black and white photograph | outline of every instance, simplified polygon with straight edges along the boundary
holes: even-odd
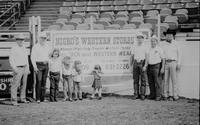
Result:
[[[199,125],[199,111],[200,83],[199,79],[200,65],[200,8],[199,6],[200,0],[0,0],[0,125]]]

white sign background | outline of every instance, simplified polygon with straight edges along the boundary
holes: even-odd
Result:
[[[129,61],[130,59],[132,49],[135,42],[136,35],[141,32],[149,35],[149,30],[83,30],[77,30],[75,31],[59,31],[51,32],[51,37],[52,45],[50,45],[54,48],[59,48],[61,52],[61,56],[69,56],[74,60],[79,60],[82,62],[83,66],[84,73],[89,73],[93,70],[94,66],[94,65],[98,64],[101,65],[102,71],[106,74],[126,74],[130,73]],[[147,38],[151,38],[148,35]]]

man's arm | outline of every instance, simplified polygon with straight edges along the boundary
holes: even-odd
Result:
[[[26,53],[27,59],[27,63],[26,70],[27,74],[31,74],[30,73],[29,60],[29,53],[26,48],[25,46],[24,49]]]
[[[165,55],[163,50],[161,50],[161,55],[160,53],[162,63],[161,64],[161,68],[160,73],[163,74],[164,73],[165,65]]]
[[[134,62],[134,55],[131,55],[130,60],[130,64],[129,62],[130,66],[133,66]]]
[[[35,45],[32,49],[31,56],[31,60],[34,70],[37,71],[38,69],[37,70],[36,59],[36,49]]]
[[[180,48],[177,46],[177,69],[180,70],[181,66],[181,56],[182,56]]]
[[[145,63],[143,67],[143,71],[146,71],[149,61],[149,53],[147,51],[145,54]]]
[[[15,64],[14,60],[15,54],[14,56],[15,52],[14,48],[12,48],[10,52],[9,58],[9,62],[11,67],[14,71],[15,73],[17,70],[17,66]]]

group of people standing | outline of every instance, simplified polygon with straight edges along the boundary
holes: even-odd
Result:
[[[139,98],[143,100],[146,98],[146,85],[148,80],[150,91],[149,99],[154,99],[158,101],[162,99],[167,100],[178,100],[177,72],[180,68],[181,55],[178,47],[173,37],[173,33],[166,33],[166,43],[165,47],[158,46],[158,40],[155,36],[151,38],[151,46],[148,50],[144,43],[144,36],[141,34],[137,35],[137,44],[134,48],[130,64],[133,70],[134,88],[134,92],[133,99],[137,99]],[[82,70],[81,65],[82,65],[80,60],[72,61],[71,56],[66,56],[63,58],[61,58],[59,49],[51,50],[47,43],[47,38],[46,33],[39,34],[39,39],[38,43],[33,46],[31,53],[31,62],[33,66],[34,71],[36,75],[36,101],[39,103],[45,101],[46,85],[46,81],[49,76],[50,82],[50,102],[56,102],[59,91],[59,81],[63,82],[64,101],[71,101],[82,100],[82,93],[80,84],[83,80]],[[24,37],[18,36],[16,39],[16,45],[11,50],[9,58],[10,64],[14,72],[13,77],[13,82],[11,85],[11,97],[13,105],[18,105],[17,91],[20,86],[20,102],[27,103],[26,96],[26,91],[27,77],[30,72],[29,67],[28,56],[29,54],[23,43],[24,43]],[[100,65],[95,65],[94,69],[91,74],[94,78],[92,86],[93,90],[92,94],[91,99],[94,99],[97,91],[98,93],[98,99],[102,98],[101,91],[102,93],[102,87],[101,78],[103,73]],[[170,78],[172,82],[172,91],[169,90]],[[162,82],[162,76],[164,76],[164,80]],[[74,91],[74,97],[71,95]],[[138,83],[141,81],[141,84]]]
[[[82,100],[82,93],[80,83],[83,81],[81,61],[79,60],[72,61],[71,56],[66,56],[63,58],[61,58],[59,49],[55,49],[51,50],[47,43],[47,38],[46,33],[42,33],[39,35],[39,39],[38,43],[33,46],[31,53],[31,62],[33,66],[34,71],[36,75],[36,86],[35,90],[37,103],[48,101],[45,99],[46,89],[46,83],[48,76],[50,81],[50,97],[49,101],[56,102],[59,91],[59,81],[63,82],[63,87],[64,97],[63,101],[71,101]],[[25,39],[23,36],[17,36],[16,41],[17,45],[12,48],[9,58],[10,64],[14,72],[13,77],[13,82],[11,85],[11,94],[12,104],[17,106],[19,105],[17,95],[17,91],[20,86],[20,98],[19,102],[23,103],[27,103],[26,96],[26,91],[27,77],[30,72],[29,67],[28,56],[28,52],[23,43]],[[102,87],[101,82],[101,74],[102,74],[100,65],[95,65],[94,69],[91,74],[95,78],[92,86],[94,90],[91,99],[95,98],[96,90],[98,93],[98,99],[102,99],[101,92]],[[72,93],[75,93],[73,98]],[[22,81],[22,86],[21,84]]]
[[[177,73],[180,69],[181,57],[181,53],[179,48],[175,40],[174,39],[174,32],[167,32],[165,33],[166,39],[161,47],[159,44],[159,39],[155,36],[154,35],[151,39],[151,44],[150,48],[144,45],[144,36],[141,34],[137,35],[137,42],[136,46],[134,46],[133,52],[131,58],[130,64],[133,70],[134,88],[134,92],[133,99],[137,99],[139,98],[143,101],[146,97],[146,89],[147,81],[148,81],[150,92],[150,96],[149,94],[148,99],[154,99],[157,101],[163,100],[167,100],[174,101],[179,99],[178,93],[177,74]],[[170,89],[170,83],[172,83],[172,87]]]

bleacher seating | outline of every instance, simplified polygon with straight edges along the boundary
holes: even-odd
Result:
[[[22,16],[18,24],[15,26],[17,30],[25,29],[21,27],[28,27],[28,17],[37,15],[42,17],[42,29],[55,30],[87,30],[91,28],[100,30],[105,29],[125,29],[146,28],[150,28],[155,35],[157,33],[158,13],[161,17],[161,34],[168,29],[172,30],[181,31],[191,31],[199,28],[199,4],[200,0],[75,0],[40,0],[36,0],[31,4],[31,8],[26,11],[26,14]],[[13,0],[19,2],[24,6],[23,2],[28,0]],[[0,7],[0,13],[2,13],[5,8]],[[21,6],[21,10],[25,7]]]
[[[199,15],[199,0],[93,0],[95,1],[88,0],[74,1],[70,1],[64,1],[60,7],[60,11],[58,20],[54,23],[60,23],[64,24],[60,28],[60,30],[75,30],[82,29],[80,30],[91,28],[90,24],[93,23],[93,29],[125,29],[146,28],[150,28],[152,31],[152,33],[157,33],[156,25],[158,22],[157,14],[161,14],[161,34],[168,29],[171,30],[180,30],[186,28],[193,28],[191,29],[200,28],[197,22]]]
[[[4,30],[13,29],[13,27],[17,22],[20,19],[21,15],[25,13],[26,9],[30,6],[31,0],[0,0],[0,30]]]

